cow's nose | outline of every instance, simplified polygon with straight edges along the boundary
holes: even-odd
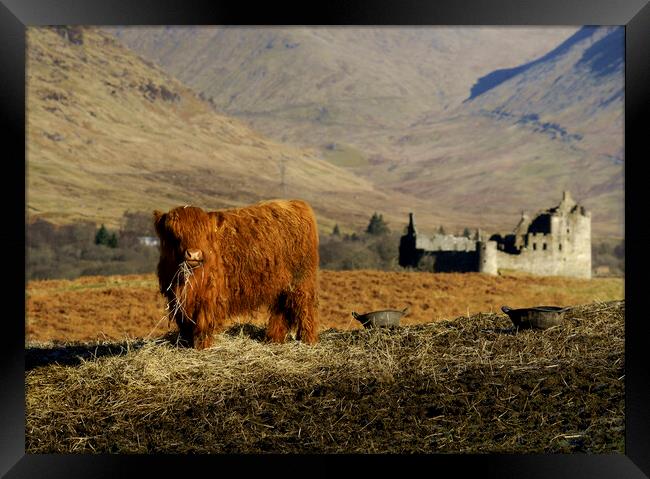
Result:
[[[201,250],[195,250],[187,249],[185,252],[185,257],[186,261],[202,261],[203,259],[203,255]]]

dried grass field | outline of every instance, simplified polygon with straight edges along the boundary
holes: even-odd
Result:
[[[291,340],[282,345],[264,343],[264,313],[234,319],[212,348],[202,351],[175,348],[173,331],[162,318],[165,306],[156,291],[155,276],[91,277],[70,281],[41,281],[28,283],[26,331],[26,450],[30,453],[169,453],[322,452],[326,453],[551,452],[624,453],[624,321],[623,280],[614,278],[587,280],[509,275],[490,277],[477,274],[392,273],[369,271],[339,272],[321,271],[321,341],[313,347]],[[515,331],[499,307],[504,304],[515,307],[549,304],[571,306],[562,325],[548,330]],[[409,306],[409,312],[398,329],[362,330],[349,313]]]
[[[501,305],[508,305],[514,308],[546,304],[567,306],[602,301],[624,299],[624,287],[622,278],[598,278],[589,280],[557,277],[539,277],[515,273],[493,277],[477,273],[452,273],[438,274],[414,272],[388,272],[364,270],[352,271],[335,271],[321,270],[320,275],[320,302],[321,328],[358,329],[362,326],[351,317],[352,310],[361,313],[377,310],[409,308],[409,314],[402,319],[402,324],[411,325],[475,314],[481,312],[500,312]],[[143,275],[82,277],[74,280],[29,281],[26,292],[27,300],[26,336],[28,341],[75,341],[124,339],[160,336],[170,330],[165,314],[165,304],[157,289],[157,277],[153,275]],[[264,326],[267,313],[262,309],[251,316],[232,318],[230,325],[249,323]]]

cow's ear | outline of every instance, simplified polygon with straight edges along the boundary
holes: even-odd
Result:
[[[153,217],[154,225],[156,232],[159,236],[161,236],[164,226],[166,218],[166,214],[158,210],[154,210],[153,213]]]

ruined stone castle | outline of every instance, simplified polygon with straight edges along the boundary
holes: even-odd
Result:
[[[429,237],[417,234],[412,212],[410,216],[407,233],[401,237],[399,249],[399,264],[404,267],[420,267],[437,272],[468,272],[475,271],[496,275],[500,269],[515,270],[538,275],[552,275],[591,278],[591,213],[574,201],[569,192],[565,191],[559,205],[541,212],[532,218],[524,213],[513,232],[504,236],[494,234],[488,238],[479,230],[473,238],[460,237],[439,234]]]

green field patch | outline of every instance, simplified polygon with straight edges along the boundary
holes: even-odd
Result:
[[[338,144],[333,143],[326,146],[323,152],[323,157],[329,162],[340,167],[359,167],[368,165],[368,160],[365,154],[359,150],[348,145]]]
[[[100,280],[96,282],[85,282],[61,280],[57,280],[55,286],[48,286],[45,281],[43,286],[39,287],[37,281],[30,282],[31,286],[28,291],[28,295],[34,296],[62,292],[81,292],[91,290],[105,290],[117,288],[157,288],[157,283],[155,279],[143,279],[123,280],[125,279],[114,280],[107,278],[104,280]]]

